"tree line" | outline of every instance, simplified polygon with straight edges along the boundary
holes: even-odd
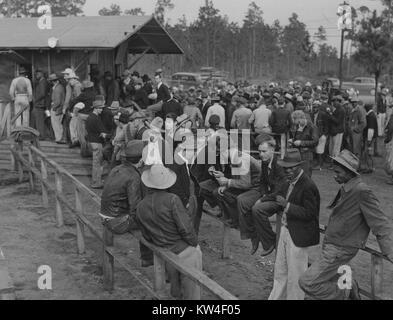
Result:
[[[311,78],[337,76],[339,53],[337,49],[327,43],[326,29],[321,25],[314,34],[310,34],[305,23],[301,21],[296,13],[292,14],[285,25],[276,20],[271,24],[265,22],[262,9],[255,2],[251,2],[241,24],[232,22],[215,7],[212,0],[205,0],[204,5],[200,7],[197,18],[193,21],[188,21],[184,15],[171,25],[166,18],[167,13],[175,7],[171,0],[157,0],[153,13],[156,18],[168,31],[185,52],[183,56],[159,57],[161,63],[171,71],[197,71],[203,66],[210,66],[229,72],[233,79],[295,79],[299,77]],[[393,56],[393,48],[391,36],[393,11],[392,0],[381,0],[385,9],[380,13],[370,11],[367,7],[353,8],[354,28],[346,33],[346,40],[351,41],[354,48],[353,55],[344,55],[344,68],[346,77],[372,74],[379,79],[385,75],[393,74],[390,64]],[[37,16],[38,5],[51,4],[53,16],[82,15],[86,0],[0,0],[0,16],[11,17],[20,17]],[[141,8],[128,8],[123,10],[118,4],[112,4],[111,6],[102,8],[98,11],[99,15],[147,15]]]

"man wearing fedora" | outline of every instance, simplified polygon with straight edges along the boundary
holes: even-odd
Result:
[[[274,271],[274,282],[272,291],[268,300],[304,300],[304,293],[300,288],[298,282],[300,276],[307,270],[309,253],[309,247],[318,245],[320,237],[319,226],[320,194],[317,187],[308,175],[303,171],[302,166],[303,162],[299,150],[295,149],[288,149],[283,160],[278,160],[278,165],[284,169],[289,185],[287,192],[285,197],[278,195],[275,200],[283,213],[281,217],[281,224]]]
[[[65,95],[65,90],[64,86],[60,83],[58,75],[54,73],[49,75],[48,80],[51,85],[51,90],[50,94],[51,98],[51,104],[50,108],[51,116],[51,123],[55,136],[55,140],[57,144],[63,144],[67,143],[63,139],[63,127],[62,123],[63,115],[63,111]]]
[[[202,255],[191,219],[180,199],[177,195],[170,193],[166,190],[175,184],[177,178],[175,173],[162,165],[154,165],[148,170],[144,171],[141,178],[143,183],[148,189],[146,196],[137,206],[136,213],[136,219],[141,230],[145,240],[159,247],[167,249],[177,255],[182,263],[187,266],[202,270]],[[180,286],[180,292],[171,291],[179,298],[186,298],[192,300],[200,298],[200,287],[191,280],[184,276],[176,277],[172,269],[170,273],[172,288]]]
[[[30,103],[33,98],[33,94],[31,81],[27,78],[27,70],[23,67],[19,67],[18,77],[14,78],[11,83],[9,92],[11,99],[14,103],[15,115],[20,112],[23,111],[20,117],[16,120],[15,125],[29,127],[30,125]]]
[[[393,263],[393,226],[391,221],[381,210],[377,199],[370,187],[363,182],[357,170],[359,166],[359,159],[348,150],[344,150],[333,159],[336,182],[341,186],[335,198],[328,208],[332,210],[327,227],[320,256],[302,276],[299,280],[299,285],[311,299],[328,300],[360,299],[358,283],[353,280],[350,288],[340,288],[338,284],[339,275],[338,270],[341,266],[348,265],[362,247],[364,248],[371,230],[376,237],[382,252]]]
[[[93,103],[93,111],[88,117],[86,121],[87,140],[90,144],[93,153],[92,168],[92,181],[91,188],[96,189],[102,189],[103,187],[102,175],[103,171],[103,143],[109,135],[106,131],[101,119],[100,115],[105,107],[105,103],[103,99],[100,100],[96,99]]]

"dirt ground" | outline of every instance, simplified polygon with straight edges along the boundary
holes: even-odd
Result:
[[[66,226],[59,229],[54,226],[54,198],[50,198],[51,207],[47,209],[43,208],[39,192],[31,193],[27,182],[15,184],[16,175],[0,170],[0,245],[8,262],[10,273],[15,283],[17,298],[22,300],[39,299],[152,299],[150,295],[139,283],[120,267],[116,265],[115,282],[115,289],[113,293],[107,293],[102,288],[101,247],[87,231],[85,255],[78,255],[76,251],[76,227],[69,214],[65,210],[65,220]],[[231,260],[221,260],[221,242],[222,228],[219,222],[205,215],[201,223],[200,242],[203,253],[204,272],[211,278],[240,299],[263,300],[268,299],[273,280],[274,254],[264,258],[250,255],[250,242],[241,241],[237,230],[231,230]],[[364,176],[364,180],[372,186],[380,201],[383,211],[393,219],[393,187],[385,184],[386,178],[382,168],[382,159],[376,159],[377,170],[372,175]],[[314,171],[313,177],[319,188],[321,196],[321,212],[320,223],[326,224],[329,212],[326,207],[339,189],[330,170],[319,171]],[[139,267],[138,242],[117,238],[114,244],[121,248],[135,270],[149,279],[153,279],[152,267],[143,269]],[[369,290],[370,278],[370,255],[361,251],[351,264],[362,288]],[[48,265],[52,268],[53,278],[53,289],[45,292],[37,288],[38,275],[37,270],[40,265]],[[393,299],[393,265],[385,261],[384,266],[384,299]],[[100,224],[96,206],[86,198],[85,205],[88,219],[100,229]],[[73,202],[74,190],[68,181],[64,179],[64,193]],[[374,235],[370,235],[370,245],[378,248]],[[312,260],[319,253],[319,246],[312,249]],[[213,298],[204,291],[203,298]],[[88,179],[84,178],[80,180],[88,185]]]

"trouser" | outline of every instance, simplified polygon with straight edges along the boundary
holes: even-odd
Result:
[[[257,190],[251,190],[241,194],[237,198],[237,209],[239,213],[239,221],[240,235],[242,240],[251,239],[258,237],[256,233],[255,224],[252,215],[252,209],[255,204],[257,200],[261,198],[261,193]]]
[[[30,104],[28,98],[28,96],[24,94],[17,94],[15,98],[14,105],[15,111],[15,115],[22,110],[25,110],[20,117],[18,117],[15,123],[16,126],[22,126],[29,127],[30,125]]]
[[[85,124],[88,117],[88,114],[80,114],[80,112],[77,116],[76,126],[77,140],[78,141],[79,141],[81,145],[87,143],[86,140],[87,130],[86,132]]]
[[[342,141],[343,137],[343,133],[340,133],[333,136],[330,136],[329,147],[329,153],[331,157],[335,157],[340,153],[341,149]]]
[[[276,141],[278,150],[280,151],[281,159],[284,159],[285,154],[287,146],[287,134],[285,133],[281,133],[283,134],[277,134],[274,136]]]
[[[349,135],[350,139],[350,144],[352,153],[356,155],[359,159],[361,157],[362,151],[362,146],[363,134],[361,133],[356,133],[352,131],[351,131]]]
[[[244,190],[233,188],[229,188],[229,189],[224,190],[223,195],[218,194],[218,201],[219,205],[223,212],[224,216],[225,219],[229,220],[233,223],[233,227],[237,227],[239,224],[239,214],[237,210],[237,197],[243,193],[244,193]]]
[[[170,280],[171,284],[171,295],[177,299],[196,300],[200,300],[201,295],[201,291],[200,286],[186,276],[180,273],[174,268],[170,265],[166,263],[166,270]],[[202,253],[199,245],[195,247],[190,246],[178,254],[180,261],[184,266],[194,268],[202,272]]]
[[[153,113],[153,116],[157,113],[161,112],[163,103],[163,101],[161,101],[157,103],[147,107],[147,111],[149,111]]]
[[[45,119],[46,115],[45,114],[45,109],[41,108],[33,108],[32,114],[33,122],[33,128],[39,131],[40,135],[40,138],[46,139]]]
[[[63,127],[61,122],[63,117],[63,114],[57,115],[56,112],[52,111],[51,112],[51,123],[55,136],[56,143],[62,140],[63,134]]]
[[[320,300],[343,300],[348,299],[350,291],[349,289],[339,289],[338,282],[339,276],[338,271],[339,267],[348,264],[357,253],[359,249],[355,248],[342,247],[331,244],[324,243],[319,257],[303,275],[299,278],[299,286],[309,298]]]
[[[78,120],[78,115],[76,114],[74,114],[71,119],[69,125],[70,135],[71,143],[77,143],[78,141],[78,134],[77,130]]]
[[[273,246],[276,242],[276,235],[273,231],[270,222],[268,218],[281,211],[281,207],[274,201],[265,201],[263,202],[259,202],[252,207],[252,217],[254,224],[256,234],[262,245],[265,250],[267,250]]]
[[[378,136],[381,137],[384,135],[385,124],[386,118],[386,113],[379,113],[377,116],[378,132]]]
[[[304,293],[301,289],[298,282],[301,275],[307,270],[308,262],[308,252],[307,248],[301,248],[296,246],[293,242],[288,229],[282,225],[279,239],[276,257],[274,269],[274,279],[273,288],[268,299],[271,300],[304,300]]]
[[[214,180],[209,180],[211,179],[204,181],[199,184],[199,196],[201,197],[208,202],[208,203],[212,208],[216,207],[219,203],[218,202],[218,195],[217,191],[219,187],[219,184]]]
[[[92,150],[93,154],[92,165],[92,185],[102,185],[103,161],[103,155],[102,151],[103,147],[101,143],[90,143]]]

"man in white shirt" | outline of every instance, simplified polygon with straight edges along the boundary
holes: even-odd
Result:
[[[27,77],[27,72],[24,67],[20,67],[19,72],[19,76],[14,79],[11,83],[10,89],[9,93],[14,104],[15,111],[15,115],[23,110],[22,115],[16,120],[15,125],[18,126],[22,126],[29,127],[30,117],[30,102],[32,101],[33,95],[31,81]]]
[[[207,114],[205,120],[205,126],[208,127],[209,127],[209,120],[211,116],[215,114],[215,115],[219,116],[220,120],[219,126],[223,128],[225,128],[225,109],[219,104],[220,100],[220,97],[217,95],[213,95],[211,98],[211,100],[214,104],[208,109]]]
[[[272,113],[271,110],[267,109],[264,98],[262,97],[260,101],[260,104],[258,108],[254,110],[249,120],[249,123],[254,125],[255,132],[259,134],[266,133],[271,133],[271,128],[269,124],[269,120]]]

